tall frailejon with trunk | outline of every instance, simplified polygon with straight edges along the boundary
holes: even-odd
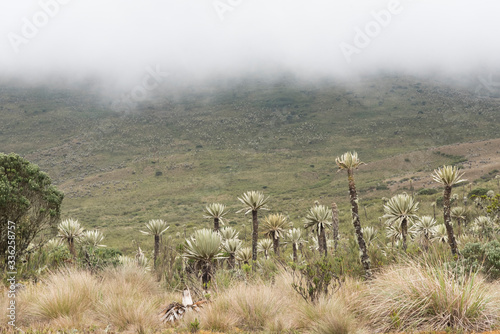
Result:
[[[286,216],[280,213],[281,214],[273,214],[266,216],[263,222],[263,226],[265,235],[273,241],[273,248],[275,255],[279,256],[279,250],[280,240],[283,236],[285,229],[289,228],[291,225]]]
[[[167,226],[166,222],[160,219],[153,219],[155,220],[150,220],[146,225],[146,231],[140,231],[142,234],[155,236],[154,237],[154,256],[153,254],[154,260],[153,258],[154,267],[156,270],[157,263],[157,259],[159,254],[160,240],[160,236],[170,227],[168,226]]]
[[[258,230],[259,226],[258,215],[258,210],[268,210],[267,205],[266,207],[269,197],[266,198],[263,193],[255,191],[247,191],[240,197],[237,199],[246,207],[236,212],[245,211],[245,214],[252,213],[252,260],[257,261]]]
[[[334,251],[338,250],[337,249],[339,236],[339,221],[337,204],[334,202],[332,202],[332,227],[333,233],[334,247]]]
[[[444,185],[443,198],[444,222],[447,232],[448,240],[451,250],[452,254],[458,256],[460,255],[457,245],[453,229],[451,222],[451,210],[450,203],[452,187],[456,184],[467,181],[461,177],[465,174],[454,166],[444,166],[441,168],[437,168],[432,175],[433,180],[438,183]]]
[[[220,230],[220,224],[224,224],[224,220],[223,219],[224,217],[228,212],[225,205],[218,203],[211,203],[206,206],[204,211],[205,215],[203,216],[204,218],[213,219],[213,223],[214,225],[213,230],[217,232]]]
[[[325,232],[326,228],[331,227],[332,223],[331,211],[327,207],[323,205],[316,205],[309,210],[305,217],[304,228],[310,228],[317,233],[318,239],[319,252],[325,256],[327,256],[328,251],[327,247],[326,236]]]
[[[361,262],[365,271],[366,278],[371,278],[370,260],[368,255],[365,241],[363,235],[359,215],[358,201],[354,177],[354,170],[364,163],[360,161],[356,152],[348,152],[339,157],[336,158],[336,163],[340,170],[347,170],[352,217],[352,220],[361,254]]]
[[[292,243],[292,247],[293,261],[297,263],[298,257],[298,247],[306,242],[302,235],[302,230],[297,228],[293,228],[287,232],[286,237],[287,242]]]

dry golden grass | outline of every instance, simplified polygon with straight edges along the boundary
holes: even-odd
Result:
[[[460,330],[465,332],[490,330],[499,325],[500,315],[500,289],[498,284],[491,284],[487,282],[479,275],[475,273],[460,275],[455,275],[443,265],[432,265],[411,261],[405,264],[389,267],[367,285],[366,289],[358,295],[357,300],[353,305],[359,315],[368,318],[372,328],[378,332],[430,330],[434,331],[451,330]]]
[[[95,306],[98,319],[103,323],[109,324],[120,330],[134,328],[139,332],[148,329],[158,329],[161,325],[157,314],[163,301],[162,296],[158,284],[151,275],[143,272],[132,266],[124,266],[117,269],[110,269],[104,273],[101,286],[102,296],[101,300]]]
[[[21,305],[24,310],[18,310],[18,320],[20,324],[25,325],[35,322],[46,323],[51,323],[58,327],[79,327],[86,324],[91,315],[89,314],[98,300],[99,292],[99,287],[98,280],[88,272],[65,269],[51,275],[39,285],[28,285],[25,290],[21,291],[18,299]]]
[[[161,291],[158,284],[151,275],[133,267],[121,267],[116,269],[110,269],[104,272],[98,277],[84,271],[70,270],[64,270],[51,275],[41,283],[28,285],[18,296],[17,325],[23,328],[31,328],[39,330],[60,330],[83,329],[91,327],[103,329],[107,327],[120,332],[147,332],[160,330],[166,327],[159,322],[158,312],[163,304],[171,301],[174,296]],[[7,301],[3,295],[0,304],[4,305]]]
[[[291,288],[292,278],[289,273],[282,272],[270,283],[256,279],[248,282],[236,281],[212,294],[212,301],[199,312],[188,312],[183,320],[171,326],[159,323],[158,313],[161,308],[173,301],[181,301],[181,292],[163,292],[152,276],[133,267],[124,267],[106,270],[97,277],[83,271],[67,270],[51,274],[40,284],[30,285],[18,295],[17,302],[18,325],[25,329],[32,329],[45,333],[77,329],[83,334],[91,331],[102,332],[106,328],[116,333],[170,333],[189,332],[196,318],[199,323],[200,333],[243,333],[254,332],[277,333],[371,333],[405,332],[418,333],[427,329],[428,333],[496,330],[500,324],[500,285],[485,282],[479,275],[467,275],[458,280],[446,270],[436,265],[431,266],[425,263],[408,262],[404,264],[387,268],[369,283],[347,277],[339,290],[331,297],[322,297],[314,304],[306,302]],[[4,290],[0,302],[0,307],[6,307],[8,301]],[[0,327],[0,332],[8,332],[4,322]]]
[[[269,330],[285,326],[285,319],[281,319],[282,314],[287,312],[286,308],[291,305],[290,300],[278,290],[269,285],[240,283],[227,289],[215,297],[213,302],[205,309],[201,312],[199,318],[203,328],[212,330],[225,332],[240,328],[244,330],[255,331]]]
[[[193,313],[186,316],[181,327],[187,330],[196,317],[199,320],[202,328],[207,330],[230,333],[240,330],[254,332],[285,333],[290,332],[325,333],[362,333],[363,329],[353,315],[349,313],[342,295],[338,294],[337,298],[322,298],[315,304],[306,303],[291,287],[292,279],[288,273],[281,273],[275,280],[274,284],[264,283],[258,280],[250,283],[238,283],[217,294],[209,305],[198,314]],[[351,289],[350,285],[344,289]],[[350,296],[350,292],[345,294]]]

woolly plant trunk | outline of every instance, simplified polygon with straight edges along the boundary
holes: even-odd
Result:
[[[450,246],[453,256],[460,256],[457,245],[452,225],[451,224],[451,211],[450,200],[452,188],[451,186],[445,186],[443,195],[444,217],[444,222],[447,232],[448,238],[448,242]]]
[[[367,249],[365,241],[362,234],[360,220],[359,216],[358,201],[354,178],[352,169],[348,169],[348,179],[350,199],[352,215],[352,222],[354,226],[357,239],[358,243],[361,253],[361,262],[363,266],[365,273],[366,278],[371,278],[370,260],[367,253]]]

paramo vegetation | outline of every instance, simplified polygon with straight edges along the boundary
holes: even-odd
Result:
[[[168,216],[150,221],[140,229],[150,240],[152,252],[144,251],[138,243],[135,254],[123,254],[118,250],[106,247],[106,237],[98,230],[87,230],[75,217],[62,220],[34,236],[18,260],[17,319],[17,326],[27,333],[50,333],[58,330],[75,333],[135,333],[219,332],[228,333],[255,332],[278,333],[368,333],[442,331],[492,331],[500,327],[500,189],[490,189],[484,194],[469,193],[465,198],[454,192],[454,186],[466,182],[466,175],[456,166],[444,166],[432,172],[432,177],[442,190],[442,203],[430,202],[416,192],[396,194],[379,202],[383,212],[378,226],[368,226],[364,221],[356,188],[355,171],[363,165],[356,152],[348,152],[335,159],[340,173],[345,173],[351,213],[349,222],[339,220],[338,204],[314,202],[300,222],[291,222],[287,214],[272,207],[272,197],[258,191],[248,191],[235,198],[241,210],[232,212],[225,203],[210,203],[199,216],[208,219],[213,227],[199,229],[179,242],[179,236],[169,234]],[[180,302],[184,288],[188,288],[194,300],[208,301],[195,311],[186,312],[182,318],[174,322],[162,322],[158,313],[172,302]],[[248,242],[241,237],[242,230],[225,223],[233,215],[251,215],[251,238]],[[5,287],[0,298],[3,310],[9,302]],[[15,332],[3,318],[1,330]],[[352,226],[344,230],[352,233],[339,232],[339,224]]]

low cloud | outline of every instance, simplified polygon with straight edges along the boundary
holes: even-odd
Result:
[[[265,1],[261,0],[211,0],[201,1],[145,0],[141,1],[121,0],[100,1],[96,0],[39,0],[35,1],[3,1],[0,6],[0,74],[3,80],[23,80],[35,84],[57,79],[67,82],[82,82],[95,80],[110,86],[128,90],[139,85],[151,67],[193,83],[214,76],[234,77],[251,74],[263,75],[283,71],[306,77],[327,76],[349,78],[361,73],[374,73],[385,71],[412,74],[431,74],[440,73],[457,77],[470,75],[474,77],[479,73],[487,75],[499,70],[500,46],[498,41],[500,3],[496,1],[444,0],[423,1],[391,0],[349,1],[315,0],[308,1],[288,0]]]

